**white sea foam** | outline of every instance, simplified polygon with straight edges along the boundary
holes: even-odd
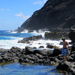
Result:
[[[25,48],[25,45],[27,44],[17,43],[19,39],[20,40],[23,38],[17,38],[13,40],[0,40],[0,48],[7,49],[9,49],[13,47]]]
[[[61,47],[63,46],[58,44],[62,41],[60,39],[59,41],[53,40],[45,40],[43,39],[35,41],[30,41],[30,44],[22,43],[17,43],[19,39],[20,40],[23,38],[17,38],[13,40],[0,40],[0,48],[9,49],[13,47],[18,47],[23,49],[24,48],[27,46],[32,47],[36,47],[37,49],[41,46],[44,46],[44,49],[46,49],[47,45],[45,44],[49,43],[60,48],[63,48]],[[70,42],[70,40],[66,40],[69,42]]]
[[[27,29],[23,29],[25,30],[20,33],[28,33],[28,30]]]
[[[32,30],[34,31],[30,33],[37,33],[37,31],[36,30]]]
[[[44,37],[45,33],[45,32],[49,32],[51,31],[45,31],[39,30],[38,33]]]
[[[34,30],[34,31],[30,33],[41,35],[42,35],[43,38],[44,36],[46,31],[47,32],[51,32],[49,31],[37,30],[39,31]]]
[[[9,49],[13,47],[13,46],[17,47],[22,48],[22,49],[26,47],[26,46],[35,47],[38,49],[40,46],[44,46],[44,49],[46,49],[47,45],[45,44],[49,43],[55,46],[59,46],[57,47],[62,48],[62,47],[63,46],[58,44],[62,41],[61,40],[57,41],[59,40],[45,40],[43,39],[35,41],[30,41],[30,44],[22,43],[16,43],[20,40],[24,38],[13,37],[9,37],[12,39],[10,40],[0,40],[0,48]],[[33,32],[30,33],[37,35],[35,34],[39,34],[43,36],[44,37],[45,32],[49,32],[50,31],[45,31],[40,30],[37,32],[35,31]],[[71,42],[71,40],[66,40],[69,42]],[[26,29],[25,32],[27,31]],[[12,32],[15,33],[17,32]],[[23,32],[22,31],[22,33],[23,33]]]
[[[43,38],[45,34],[45,32],[49,32],[51,31],[44,30],[44,31],[40,29],[41,30],[36,31],[36,30],[31,31],[33,32],[29,32],[36,35],[42,35]],[[20,33],[29,33],[27,29],[25,29]],[[17,33],[17,31],[8,31],[12,33]]]
[[[17,31],[9,31],[12,33],[17,33]]]

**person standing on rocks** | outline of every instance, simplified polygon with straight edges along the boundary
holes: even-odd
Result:
[[[69,44],[66,40],[65,37],[62,37],[63,43],[62,56],[63,54],[64,61],[67,61],[67,55],[69,48]]]

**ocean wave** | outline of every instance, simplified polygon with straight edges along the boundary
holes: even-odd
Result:
[[[27,46],[31,47],[33,47],[31,48],[36,47],[38,50],[40,46],[44,46],[44,49],[48,49],[46,47],[47,45],[45,44],[49,43],[54,46],[56,46],[60,48],[62,48],[62,45],[58,44],[62,41],[61,40],[57,41],[59,40],[45,40],[43,39],[35,41],[30,41],[30,44],[22,43],[18,43],[19,40],[22,40],[22,38],[16,38],[13,40],[0,40],[0,48],[9,49],[13,47],[18,47],[23,49],[24,48]],[[70,42],[70,40],[66,40],[69,42]]]
[[[35,30],[34,30],[31,32],[28,31],[30,30],[25,29],[21,32],[19,33],[29,33],[37,35],[42,35],[44,37],[45,32],[51,32],[46,30],[41,30],[41,29],[37,31]],[[8,31],[12,33],[17,33],[17,31]]]
[[[27,29],[23,29],[25,30],[20,33],[28,33],[28,30]]]
[[[0,32],[0,48],[9,49],[10,49],[10,48],[15,46],[16,47],[22,48],[22,49],[26,47],[26,46],[35,47],[38,49],[40,46],[44,46],[45,49],[47,45],[45,44],[49,43],[55,46],[59,46],[57,47],[62,48],[62,46],[58,44],[62,41],[61,40],[57,41],[59,40],[49,40],[51,39],[47,40],[43,39],[35,41],[30,41],[30,44],[22,43],[18,43],[18,41],[23,39],[24,38],[32,36],[36,35],[34,36],[38,35],[42,35],[44,37],[45,32],[49,32],[48,31],[44,31],[40,30],[37,32],[36,31],[29,33],[15,33],[15,34],[8,32],[7,34],[7,31],[2,31],[1,30],[2,34]],[[67,40],[69,42],[72,40]],[[40,44],[39,45],[39,43],[40,43]]]

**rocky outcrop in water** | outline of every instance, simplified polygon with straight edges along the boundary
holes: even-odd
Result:
[[[33,40],[31,41],[43,39],[42,35],[36,35],[38,36],[33,36],[25,38],[21,39],[23,40],[18,41],[18,43],[29,43],[27,44],[31,43],[28,41]]]
[[[18,27],[17,31],[21,32],[22,31],[25,29],[33,30],[46,29],[51,30],[49,31],[54,30],[64,31],[68,30],[69,32],[70,27],[73,25],[75,25],[75,0],[48,0],[45,4],[41,9],[34,12],[32,16],[23,23],[19,29]]]
[[[59,63],[59,65],[57,67],[58,70],[62,70],[67,71],[66,75],[75,75],[75,63],[73,62],[74,63],[70,62],[66,62],[68,61]]]
[[[60,40],[62,36],[63,38],[63,36],[67,39],[69,39],[69,33],[67,32],[68,33],[64,32],[59,32],[56,31],[52,32],[45,32],[45,39],[49,39],[56,40]]]

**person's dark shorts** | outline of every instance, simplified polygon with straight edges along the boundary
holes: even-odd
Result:
[[[62,55],[67,56],[67,49],[63,49],[62,51]]]

